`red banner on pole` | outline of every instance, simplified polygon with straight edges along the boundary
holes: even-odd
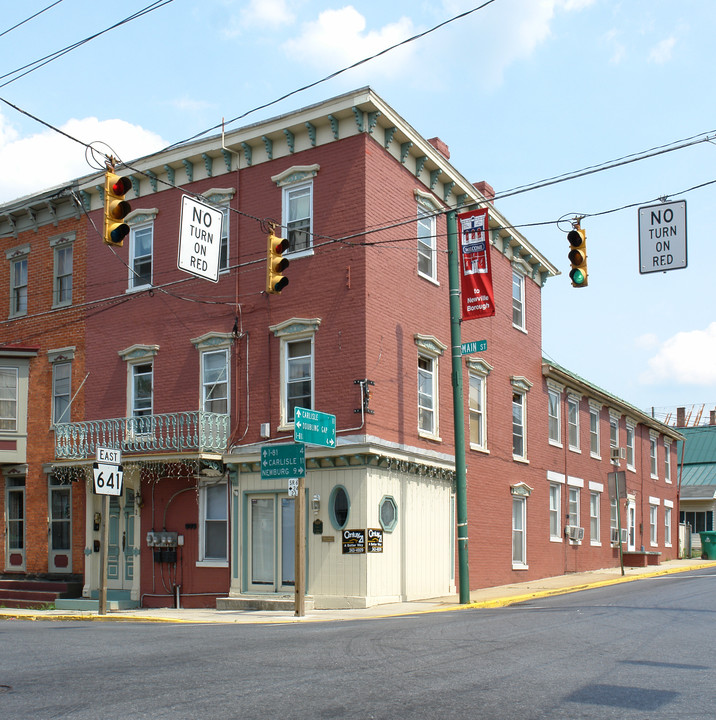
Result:
[[[458,214],[458,225],[460,236],[460,277],[461,281],[462,309],[461,319],[466,320],[491,316],[495,316],[494,294],[492,281],[488,224],[488,208]]]

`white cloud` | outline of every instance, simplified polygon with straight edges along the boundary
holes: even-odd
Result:
[[[672,52],[676,42],[676,38],[672,36],[665,39],[658,43],[651,51],[649,55],[649,61],[658,64],[663,64],[671,60]]]
[[[232,37],[240,34],[245,30],[254,30],[258,28],[267,28],[272,29],[291,24],[295,21],[295,15],[291,10],[288,0],[251,0],[241,8],[239,14],[231,17],[224,31],[225,35]]]
[[[716,322],[712,322],[706,329],[680,332],[665,341],[657,353],[648,362],[648,369],[640,377],[641,383],[652,384],[668,381],[675,384],[692,385],[716,385],[716,328]]]
[[[315,21],[304,23],[300,35],[285,42],[282,47],[288,57],[301,60],[321,69],[334,70],[350,65],[357,61],[371,56],[415,34],[416,30],[409,18],[404,17],[377,30],[366,31],[366,18],[350,5],[336,10],[331,9],[321,12]],[[409,45],[405,48],[390,52],[390,64],[382,70],[396,72],[408,62],[413,51]]]
[[[9,202],[25,195],[32,194],[88,174],[97,169],[88,165],[85,156],[85,148],[50,129],[22,138],[0,113],[0,167],[13,169],[12,173],[7,172],[0,175],[0,202]],[[128,161],[156,151],[168,144],[157,135],[140,127],[118,119],[100,121],[95,117],[80,119],[72,119],[59,128],[69,135],[89,144],[96,142],[100,153],[112,153],[124,160]]]

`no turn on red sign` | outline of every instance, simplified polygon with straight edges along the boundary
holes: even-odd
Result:
[[[686,201],[669,202],[639,208],[639,270],[641,274],[685,268],[687,263]]]
[[[194,275],[218,283],[223,214],[220,209],[183,194],[182,199],[178,261],[178,268]]]

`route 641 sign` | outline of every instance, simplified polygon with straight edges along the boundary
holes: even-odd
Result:
[[[94,489],[95,494],[106,495],[121,496],[122,492],[123,478],[123,469],[121,465],[117,465],[100,463],[93,463]]]

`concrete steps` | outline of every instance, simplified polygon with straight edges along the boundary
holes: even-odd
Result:
[[[1,578],[0,583],[0,607],[38,609],[42,609],[55,604],[62,598],[80,597],[82,590],[82,583],[80,582],[46,579],[14,578]]]
[[[292,594],[281,595],[259,594],[241,594],[243,595],[230,597],[220,597],[216,599],[216,610],[231,610],[238,611],[247,610],[270,611],[293,611],[295,608],[295,596]],[[314,602],[313,598],[305,597],[304,602],[306,613],[314,610]]]

